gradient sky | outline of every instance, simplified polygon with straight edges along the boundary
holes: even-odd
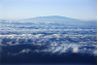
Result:
[[[5,19],[17,19],[30,18],[40,16],[45,16],[56,15],[65,16],[78,19],[85,20],[95,20],[97,15],[96,13],[96,9],[97,5],[96,4],[96,0],[0,0],[0,18]]]

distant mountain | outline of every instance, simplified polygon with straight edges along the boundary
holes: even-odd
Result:
[[[89,21],[85,21],[72,18],[61,16],[43,16],[39,17],[31,18],[19,20],[16,22],[27,23],[25,24],[30,23],[30,24],[33,23],[37,24],[35,23],[39,24],[43,24],[42,25],[47,24],[50,25],[48,24],[53,25],[51,24],[57,25],[70,26],[79,26],[86,27],[84,26],[88,27],[92,27],[96,28],[96,21],[95,20]]]
[[[15,20],[10,21],[12,20],[0,20],[0,24],[1,23],[14,24],[12,23],[17,24],[18,24],[22,25],[20,24],[25,25],[29,25],[33,24],[31,25],[37,24],[45,25],[45,27],[47,23],[50,27],[52,25],[56,25],[60,26],[58,25],[69,26],[79,26],[86,27],[84,26],[88,27],[92,27],[96,28],[96,21],[95,20],[89,21],[84,21],[72,18],[61,16],[41,16],[43,17],[38,17],[25,19],[17,20],[13,21]],[[38,25],[38,26],[39,26],[40,25]]]
[[[42,17],[38,17],[26,19],[20,20],[18,21],[25,22],[30,22],[37,23],[35,22],[44,23],[67,23],[65,22],[69,23],[67,22],[77,21],[81,21],[76,19],[60,16],[44,16]]]
[[[75,23],[80,22],[78,23],[83,22],[95,22],[97,20],[85,21],[76,19],[68,17],[60,16],[42,16],[38,17],[32,18],[17,20],[4,20],[0,19],[0,22],[12,22],[13,24],[13,21],[16,22],[25,23],[29,22],[27,23],[38,23],[36,22],[43,23],[68,23],[66,24],[71,23]]]

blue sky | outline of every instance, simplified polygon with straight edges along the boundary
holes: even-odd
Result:
[[[85,20],[95,20],[96,18],[96,14],[97,16],[96,11],[96,0],[0,0],[0,18],[7,19],[17,19],[30,18],[40,16],[45,16],[56,15],[65,16],[78,19]]]

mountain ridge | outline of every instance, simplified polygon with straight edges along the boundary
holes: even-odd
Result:
[[[69,26],[88,26],[93,27],[91,26],[96,27],[96,21],[95,20],[93,21],[94,20],[90,21],[84,21],[72,18],[61,16],[39,16],[41,17],[30,18],[18,20],[11,20],[13,21],[9,20],[0,20],[0,24],[2,25],[3,24],[17,24],[21,25],[19,24],[24,25],[33,25],[37,24],[38,26],[41,25],[47,25],[45,26],[49,25],[51,26],[52,25],[56,25]]]

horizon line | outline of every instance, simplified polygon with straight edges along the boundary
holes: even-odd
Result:
[[[95,21],[93,20],[97,21],[97,17],[96,19],[86,20],[88,19],[83,20],[85,19],[81,19],[74,17],[61,15],[41,15],[43,16],[38,16],[30,17],[18,18],[4,18],[0,17],[0,21],[1,19],[4,20],[18,20],[29,19],[33,18],[32,19],[34,18],[45,17],[52,17],[54,16],[57,17],[55,16],[59,17],[63,17],[73,19],[85,21]]]

